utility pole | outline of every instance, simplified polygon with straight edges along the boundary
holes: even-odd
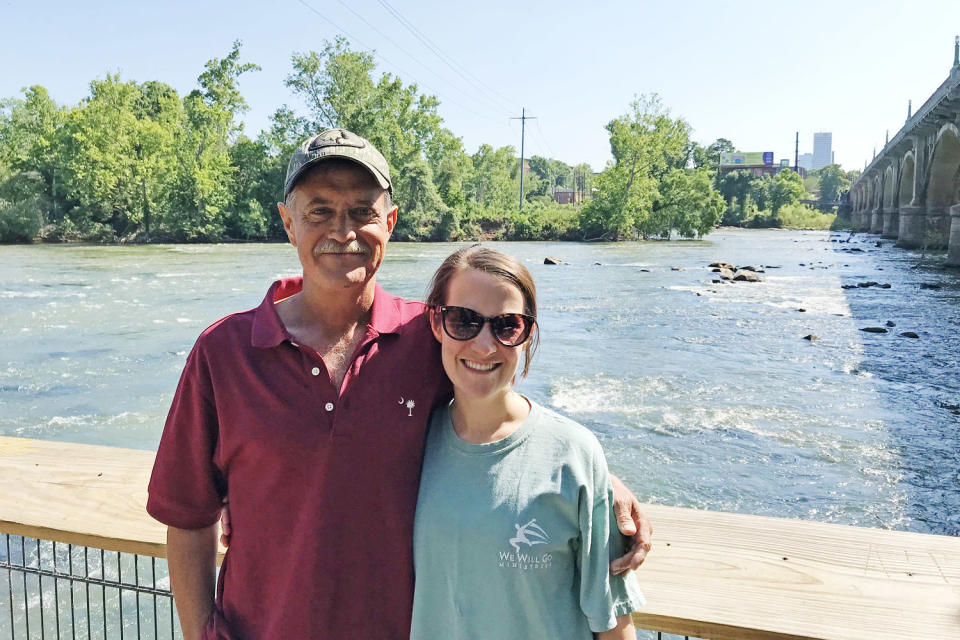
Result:
[[[524,161],[525,124],[526,119],[536,119],[536,117],[526,116],[525,113],[525,108],[523,108],[521,117],[514,117],[510,119],[521,119],[521,148],[520,171],[520,210],[522,211],[523,202],[524,198],[523,189]]]
[[[799,133],[797,130],[795,140],[795,162],[794,171],[799,174],[798,156],[799,142]]]

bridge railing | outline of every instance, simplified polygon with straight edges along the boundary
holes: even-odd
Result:
[[[929,116],[931,112],[960,87],[960,71],[954,67],[943,82],[928,98],[905,122],[895,136],[886,143],[881,151],[868,165],[858,179],[854,181],[852,186],[859,184],[860,180],[874,169],[876,165],[882,163],[886,150],[895,148],[921,123]]]
[[[666,634],[721,640],[764,638],[960,638],[960,538],[842,526],[802,521],[648,505],[656,530],[653,550],[637,576],[649,604],[634,617],[637,626],[659,637]],[[146,490],[153,452],[0,437],[0,614],[0,638],[179,638],[165,561],[164,528],[145,514]]]

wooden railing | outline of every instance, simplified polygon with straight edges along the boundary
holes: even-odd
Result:
[[[761,638],[960,638],[960,538],[842,526],[804,521],[648,505],[648,512],[655,525],[654,548],[637,575],[649,603],[634,619],[640,628],[717,640]],[[164,527],[145,514],[146,486],[154,456],[152,452],[14,438],[0,437],[0,533],[160,558],[165,556]]]

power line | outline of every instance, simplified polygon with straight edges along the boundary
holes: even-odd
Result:
[[[359,13],[342,0],[337,0],[337,2],[349,11],[382,38],[398,49],[430,73],[439,80],[444,81],[444,78],[434,71],[427,65],[382,31],[366,19],[363,15]],[[476,95],[468,94],[458,87],[451,84],[451,88],[457,91],[463,96],[471,100],[476,100]],[[498,110],[501,105],[495,105]]]
[[[352,41],[356,42],[369,51],[372,56],[378,58],[412,79],[419,85],[439,95],[439,92],[434,91],[430,86],[423,83],[381,54],[377,53],[374,49],[346,30],[312,6],[303,0],[298,0],[299,3],[331,25],[338,31],[349,37]],[[454,104],[480,118],[484,118],[485,116],[471,108],[451,99],[447,99],[447,102]]]
[[[540,127],[538,119],[535,123],[537,127],[538,135],[545,146],[551,158],[557,159],[555,154],[546,139]]]
[[[377,0],[380,4],[443,62],[468,83],[472,85],[483,93],[488,92],[504,100],[500,106],[509,112],[512,108],[508,106],[511,101],[460,65],[450,56],[445,53],[409,21],[405,18],[385,0]],[[473,81],[467,75],[473,76]]]

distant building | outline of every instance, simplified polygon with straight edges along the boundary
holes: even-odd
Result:
[[[793,168],[779,164],[774,164],[774,152],[738,152],[729,153],[725,152],[721,154],[720,173],[724,174],[734,171],[747,171],[758,177],[773,176],[783,170]],[[805,177],[807,171],[801,167],[800,172],[801,176]]]
[[[807,171],[812,170],[813,166],[813,153],[803,153],[798,155],[798,166],[803,169]]]
[[[575,189],[563,187],[554,187],[553,194],[555,202],[559,204],[574,204],[577,200],[577,193]]]
[[[832,163],[832,132],[818,132],[813,134],[813,158],[812,169],[819,169]]]

